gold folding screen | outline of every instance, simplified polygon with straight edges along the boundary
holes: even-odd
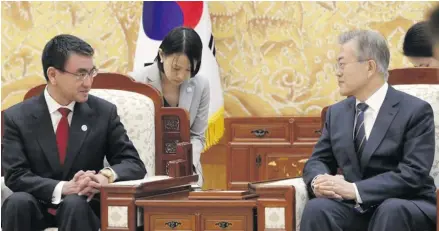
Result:
[[[322,107],[335,102],[340,99],[334,74],[333,65],[337,52],[336,40],[338,33],[353,28],[376,29],[388,38],[391,54],[391,68],[409,66],[408,61],[400,54],[404,33],[415,22],[424,19],[427,11],[434,6],[434,2],[209,2],[218,60],[220,67],[224,92],[226,116],[266,116],[289,115],[318,116]],[[44,45],[50,38],[59,33],[70,33],[85,39],[96,49],[95,62],[101,70],[124,73],[130,71],[132,67],[142,8],[142,2],[2,2],[2,48],[1,52],[2,68],[2,110],[21,101],[26,91],[36,85],[44,83],[44,79],[41,66],[41,52]]]

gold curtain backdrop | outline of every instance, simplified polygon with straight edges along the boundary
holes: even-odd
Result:
[[[401,53],[404,35],[408,28],[416,22],[424,19],[429,9],[435,6],[435,2],[209,2],[209,7],[224,92],[226,116],[277,116],[284,115],[307,116],[319,116],[322,108],[340,99],[333,65],[338,51],[337,42],[337,35],[343,31],[355,28],[379,30],[388,40],[391,52],[390,68],[411,66]],[[2,72],[2,110],[22,101],[24,95],[30,88],[45,82],[41,65],[41,52],[46,42],[55,35],[65,33],[76,35],[88,41],[96,50],[95,62],[100,71],[127,73],[132,69],[142,7],[142,2],[6,2],[1,3],[2,10],[2,42],[1,46]]]

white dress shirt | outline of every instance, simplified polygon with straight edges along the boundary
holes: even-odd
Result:
[[[68,106],[63,106],[56,102],[50,95],[46,87],[44,91],[44,95],[48,108],[50,114],[53,127],[55,134],[56,134],[57,127],[62,117],[62,114],[57,110],[60,108],[68,108],[71,112],[69,113],[67,118],[68,120],[69,126],[71,123],[73,114],[74,106],[76,102],[74,101],[67,105]],[[62,189],[65,182],[66,181],[60,181],[56,186],[53,192],[52,197],[52,203],[55,204],[59,204],[62,200],[61,201],[62,195]]]
[[[67,117],[69,125],[70,126],[72,120],[74,108],[76,102],[74,101],[73,101],[69,104],[67,106],[63,106],[56,102],[50,95],[46,87],[44,91],[44,95],[48,108],[50,114],[53,127],[55,134],[59,123],[62,117],[62,114],[57,110],[60,108],[67,108],[71,111]],[[52,204],[59,204],[62,200],[62,189],[66,181],[60,181],[56,186],[52,194]],[[113,170],[112,168],[107,168],[111,170],[114,176],[114,179],[117,179],[117,175]]]
[[[385,81],[384,85],[379,88],[373,95],[368,98],[365,102],[368,106],[368,107],[364,112],[364,125],[366,140],[367,141],[369,137],[376,119],[378,115],[380,109],[384,101],[388,89],[388,85]],[[357,203],[362,203],[361,197],[359,193],[355,183],[354,182],[354,186],[356,194],[356,199]],[[357,106],[360,102],[357,98],[356,103]],[[355,128],[356,121],[354,121],[354,126]],[[353,140],[354,138],[354,133],[353,135]]]
[[[364,126],[366,139],[367,141],[369,137],[376,119],[380,109],[383,103],[388,90],[388,84],[385,82],[379,89],[364,102],[368,105],[368,107],[364,112]],[[356,194],[356,199],[357,203],[362,203],[362,201],[355,183],[354,182],[354,186]],[[313,180],[311,184],[313,191],[314,189],[314,184],[315,180],[321,175],[317,175]],[[352,137],[354,143],[354,131],[352,131]],[[360,102],[357,98],[356,103],[357,106]],[[356,119],[355,119],[354,123],[354,127],[355,127]]]

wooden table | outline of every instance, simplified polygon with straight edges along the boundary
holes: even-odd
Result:
[[[216,230],[241,230],[252,231],[256,226],[256,195],[246,192],[230,192],[226,195],[228,192],[221,191],[217,192],[208,191],[203,194],[207,195],[203,200],[201,196],[195,200],[192,192],[181,192],[171,193],[167,195],[160,195],[136,199],[135,206],[143,207],[144,223],[144,231],[167,230],[189,230],[193,231]],[[239,196],[231,196],[231,193],[237,194],[241,193],[248,194],[239,199]],[[196,192],[199,196],[204,192]]]
[[[156,180],[152,179],[120,184],[111,184],[101,189],[101,231],[134,231],[139,229],[148,230],[240,230],[275,230],[294,231],[296,226],[295,212],[296,208],[295,197],[296,193],[294,183],[298,179],[288,179],[260,182],[256,182],[249,185],[249,190],[237,191],[217,191],[213,190],[203,191],[195,191],[189,182],[196,182],[198,175]]]
[[[140,198],[181,193],[192,191],[191,182],[195,182],[199,179],[197,175],[193,175],[189,176],[177,177],[158,176],[154,176],[146,179],[115,183],[107,185],[101,189],[101,231],[134,231],[143,225],[142,212],[135,204],[136,199]]]

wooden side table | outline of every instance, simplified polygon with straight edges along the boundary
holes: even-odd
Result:
[[[191,190],[191,182],[196,182],[198,179],[198,175],[193,175],[189,176],[175,177],[160,176],[156,176],[140,180],[121,182],[110,184],[101,189],[101,231],[134,231],[143,225],[142,213],[135,204],[136,198],[151,197],[161,195],[188,194]]]
[[[168,195],[160,195],[147,198],[137,199],[135,203],[138,207],[143,207],[144,219],[144,231],[169,230],[189,230],[193,231],[216,230],[237,230],[253,231],[255,226],[256,195],[253,196],[245,195],[240,200],[235,196],[230,197],[223,192],[216,196],[212,191],[207,191],[208,199],[191,199],[199,197],[203,192],[196,192],[197,197],[191,197],[191,192],[183,192],[171,193]]]

